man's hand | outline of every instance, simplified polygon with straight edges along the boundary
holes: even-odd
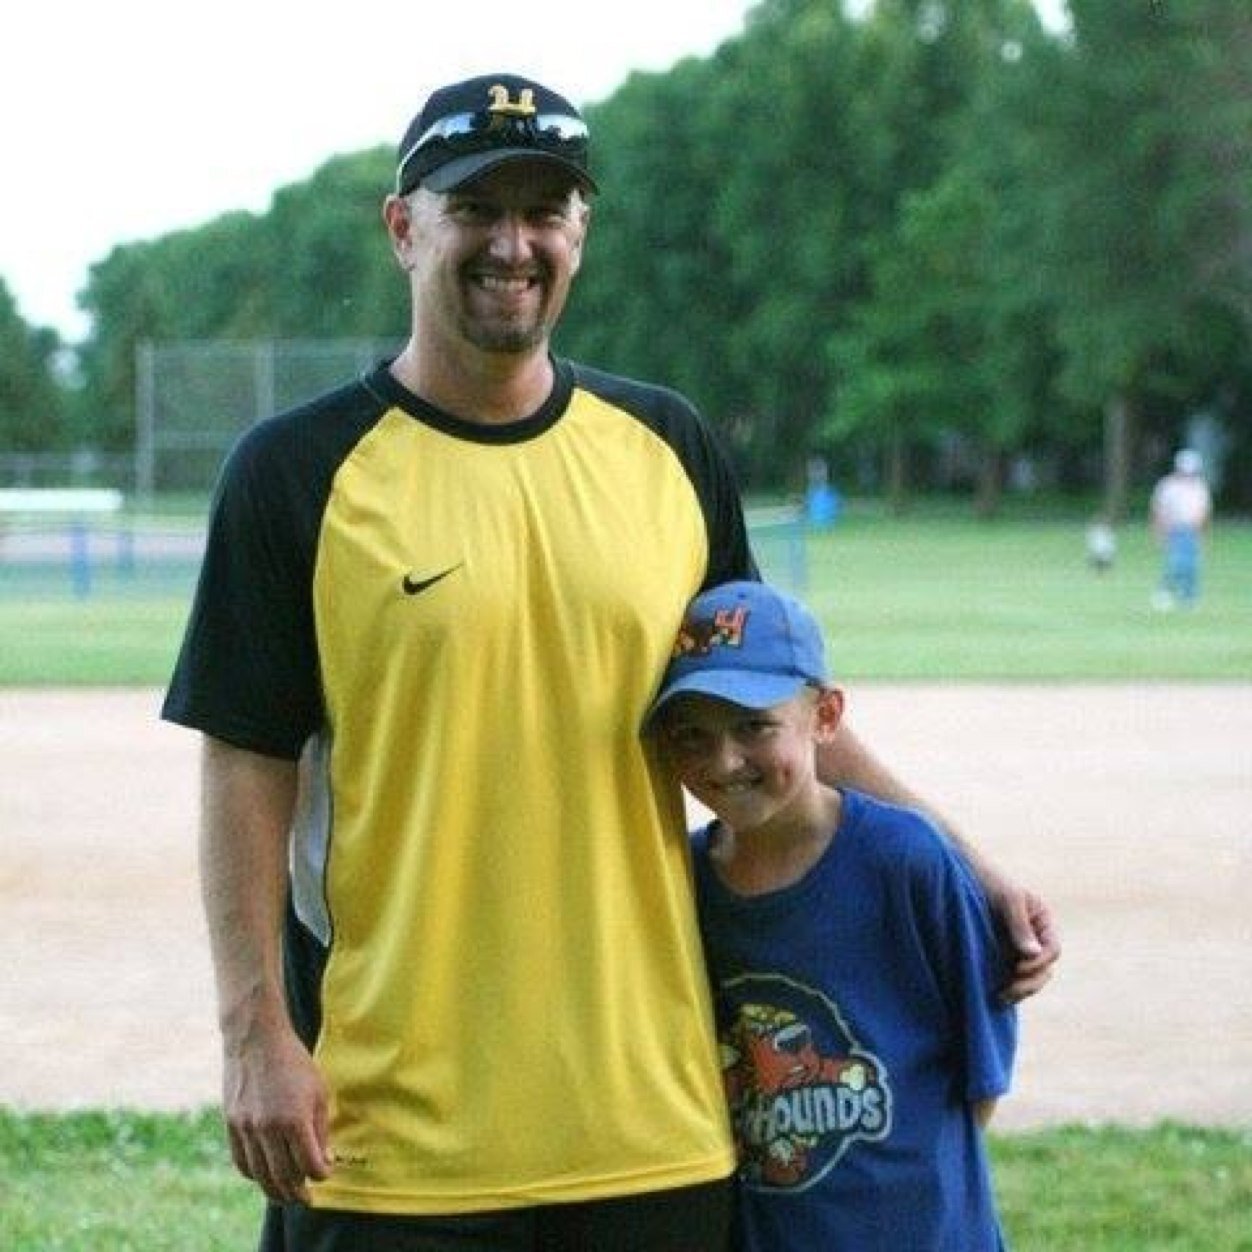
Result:
[[[289,1028],[274,1031],[262,1041],[254,1041],[226,1052],[224,1078],[224,1110],[233,1161],[239,1172],[259,1185],[269,1199],[276,1203],[309,1202],[307,1182],[327,1179],[333,1166],[330,1152],[326,1086],[308,1051]]]
[[[1040,991],[1050,979],[1061,953],[1060,935],[1049,908],[1040,896],[995,873],[983,879],[992,908],[1016,954],[1008,982],[1002,991],[1002,998],[1009,1003],[1017,1003]]]

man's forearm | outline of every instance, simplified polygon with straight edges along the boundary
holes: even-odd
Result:
[[[201,857],[203,898],[209,928],[224,1050],[223,1105],[232,1157],[241,1174],[255,1181],[273,1203],[310,1202],[309,1183],[327,1178],[333,1168],[329,1137],[328,1100],[325,1084],[309,1051],[297,1037],[286,1008],[282,977],[282,921],[287,885],[287,846],[297,791],[297,764],[251,753],[211,739],[204,740]]]
[[[947,833],[953,834],[951,824],[924,799],[910,788],[869,750],[846,723],[841,723],[832,742],[821,745],[818,758],[818,771],[822,781],[830,785],[846,786],[865,792],[890,803],[921,810]]]
[[[243,1045],[255,1032],[286,1023],[281,971],[281,926],[287,880],[287,839],[296,796],[297,766],[292,762],[261,756],[206,737],[203,750],[200,861],[202,895],[208,926],[223,1037],[228,1049]]]
[[[987,1098],[972,1102],[972,1111],[976,1124],[982,1129],[987,1129],[995,1113],[998,1103],[998,1098]]]

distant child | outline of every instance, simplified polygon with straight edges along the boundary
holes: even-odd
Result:
[[[1086,551],[1088,564],[1098,574],[1106,573],[1113,567],[1117,552],[1117,540],[1115,531],[1107,519],[1102,516],[1091,521],[1086,531]]]
[[[986,1252],[1003,1249],[981,1129],[1009,1084],[1016,1039],[1016,1013],[996,999],[1002,980],[995,928],[979,884],[951,845],[923,815],[819,782],[815,758],[839,725],[845,698],[828,678],[819,626],[802,605],[758,582],[735,582],[711,589],[692,602],[646,727],[686,787],[717,819],[693,837],[701,922],[713,984],[727,1093],[740,1153],[741,1209],[737,1247],[753,1252]]]

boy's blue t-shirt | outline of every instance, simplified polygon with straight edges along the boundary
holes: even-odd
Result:
[[[797,884],[762,896],[742,897],[727,890],[711,868],[708,846],[712,826],[693,836],[700,917],[713,981],[726,1084],[741,1157],[743,1247],[749,1252],[996,1252],[1003,1247],[981,1133],[970,1103],[1008,1090],[1016,1042],[1016,1013],[996,1000],[1004,971],[992,917],[978,882],[947,840],[923,816],[847,790],[839,829],[822,859]]]

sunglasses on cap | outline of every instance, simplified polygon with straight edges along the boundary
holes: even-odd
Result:
[[[588,127],[579,117],[555,113],[510,116],[489,109],[450,115],[435,122],[413,142],[400,160],[397,170],[397,192],[404,195],[420,182],[423,175],[409,176],[409,168],[419,156],[440,151],[450,158],[512,147],[530,148],[581,163],[586,161],[589,137]]]

